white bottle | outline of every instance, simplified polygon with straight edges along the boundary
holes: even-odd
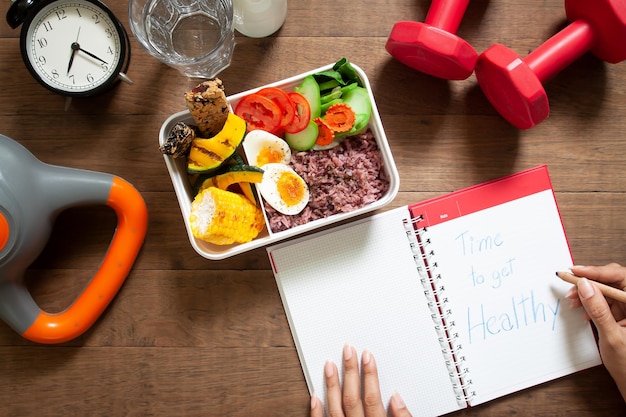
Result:
[[[234,26],[237,31],[246,36],[257,38],[269,36],[278,30],[283,24],[286,18],[287,12],[287,0],[233,0],[234,14]]]

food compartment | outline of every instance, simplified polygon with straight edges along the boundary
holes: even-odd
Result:
[[[368,93],[372,109],[368,127],[374,138],[382,159],[382,167],[384,174],[389,183],[386,192],[377,200],[348,212],[341,212],[317,219],[279,231],[273,231],[269,221],[273,214],[268,212],[265,208],[265,203],[258,186],[254,187],[262,208],[266,226],[255,239],[247,243],[227,245],[216,245],[196,238],[192,235],[189,219],[194,192],[188,177],[185,158],[174,158],[170,156],[164,155],[164,159],[170,175],[191,244],[198,254],[208,259],[217,260],[232,256],[335,223],[346,220],[383,207],[392,201],[397,194],[399,187],[399,176],[385,134],[371,89],[369,82],[363,71],[356,64],[352,64]],[[241,99],[266,87],[277,87],[287,91],[292,91],[308,75],[332,69],[332,64],[300,75],[233,95],[227,98],[232,111]],[[162,125],[159,137],[160,144],[164,143],[173,127],[180,121],[193,126],[194,121],[189,112],[185,110],[172,115]],[[246,156],[242,145],[238,152],[245,158]],[[306,151],[310,152],[328,152],[326,151]]]

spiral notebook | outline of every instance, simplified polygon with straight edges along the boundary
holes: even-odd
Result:
[[[382,395],[385,403],[396,390],[400,393],[413,415],[435,416],[472,406],[594,366],[601,363],[591,326],[582,320],[579,311],[571,310],[563,297],[571,286],[556,278],[555,273],[573,264],[546,165],[429,200],[380,213],[365,219],[267,248],[273,270],[310,392],[325,399],[323,368],[328,359],[340,365],[343,344],[371,351],[377,361]]]

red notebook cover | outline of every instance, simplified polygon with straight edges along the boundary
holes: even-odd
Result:
[[[553,189],[546,164],[525,171],[513,174],[428,200],[410,205],[409,209],[413,217],[422,215],[424,222],[420,226],[432,226],[456,218],[473,213],[546,190]]]

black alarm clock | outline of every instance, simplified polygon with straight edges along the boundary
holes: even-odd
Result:
[[[111,88],[120,80],[133,84],[126,74],[130,61],[130,44],[128,35],[124,27],[107,6],[98,0],[15,0],[7,14],[7,21],[12,28],[17,28],[21,23],[20,47],[23,60],[30,73],[43,86],[56,93],[69,97],[87,97],[101,93]]]

